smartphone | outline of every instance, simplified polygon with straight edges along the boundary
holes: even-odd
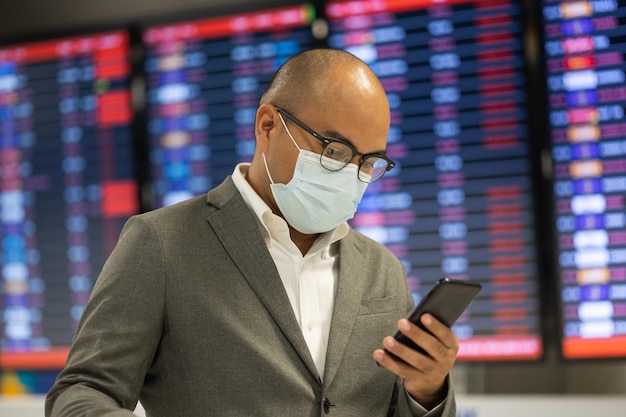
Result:
[[[425,313],[429,313],[449,327],[451,327],[483,288],[478,282],[463,280],[456,280],[445,277],[437,281],[435,285],[426,296],[424,296],[408,317],[411,322],[423,329],[426,330],[420,321],[420,317]],[[395,339],[408,346],[425,354],[428,353],[399,331],[394,336]],[[401,361],[402,360],[390,352],[386,352],[396,359]]]

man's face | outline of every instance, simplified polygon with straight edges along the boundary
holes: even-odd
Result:
[[[365,74],[348,74],[339,72],[328,82],[334,88],[323,88],[311,98],[303,98],[307,103],[296,115],[287,108],[283,109],[291,114],[314,131],[326,137],[337,139],[350,143],[361,154],[376,153],[384,153],[389,129],[389,110],[386,97],[376,84],[371,83]],[[278,118],[275,127],[276,134],[272,133],[277,140],[271,146],[270,156],[273,163],[268,162],[274,183],[288,183],[292,177],[299,150],[294,144]],[[288,118],[283,116],[285,124],[299,148],[321,154],[323,149],[323,143]],[[350,163],[359,164],[359,156],[355,156]]]

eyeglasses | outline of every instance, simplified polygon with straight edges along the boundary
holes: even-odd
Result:
[[[277,111],[321,142],[323,147],[320,156],[320,164],[326,169],[330,171],[338,171],[346,167],[355,156],[360,156],[358,175],[359,180],[366,183],[370,183],[378,180],[387,172],[396,166],[395,162],[383,154],[377,153],[364,154],[357,151],[355,147],[347,141],[326,137],[318,133],[284,110],[278,107],[275,107]]]

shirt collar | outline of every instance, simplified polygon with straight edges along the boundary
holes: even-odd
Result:
[[[246,204],[254,214],[263,235],[266,239],[268,246],[274,241],[279,241],[289,236],[288,226],[285,220],[281,217],[273,213],[269,207],[255,191],[246,179],[250,163],[238,163],[235,168],[232,175],[232,179],[236,187],[241,194]],[[325,248],[328,250],[328,246],[338,241],[347,235],[349,231],[349,225],[345,222],[333,230],[321,234],[312,247],[309,253],[314,253]]]

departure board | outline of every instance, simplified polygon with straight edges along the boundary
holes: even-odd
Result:
[[[521,15],[519,2],[503,0],[471,1],[376,0],[364,1],[330,2],[325,11],[330,24],[329,46],[348,50],[366,61],[380,78],[387,92],[392,115],[387,154],[399,164],[380,181],[370,185],[351,225],[389,247],[405,264],[411,289],[418,301],[441,276],[479,281],[484,290],[452,328],[461,342],[458,360],[531,360],[541,356],[543,350],[541,334],[532,180]]]
[[[543,1],[544,35],[554,184],[555,216],[558,239],[558,261],[560,268],[560,288],[562,323],[562,350],[564,358],[626,357],[626,218],[624,201],[626,190],[626,121],[624,114],[626,95],[624,53],[626,49],[626,5],[609,1]]]
[[[129,88],[130,73],[128,35],[124,32],[108,32],[85,36],[0,47],[0,214],[2,249],[0,299],[0,368],[19,369],[61,368],[73,339],[76,326],[101,268],[116,242],[124,221],[139,210],[138,191],[135,179],[133,141],[131,126],[132,115]]]
[[[254,121],[260,97],[277,69],[283,62],[296,53],[311,48],[314,40],[309,27],[315,16],[313,6],[301,5],[148,28],[143,38],[146,51],[147,114],[151,172],[154,207],[166,206],[206,192],[231,174],[237,162],[251,161],[255,148]]]

